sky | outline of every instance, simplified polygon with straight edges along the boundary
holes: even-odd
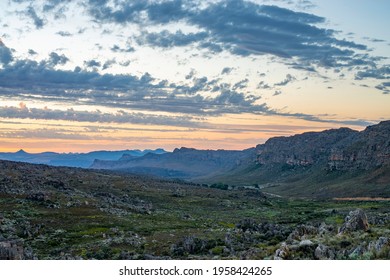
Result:
[[[390,118],[390,16],[390,0],[296,0],[205,1],[169,0],[130,1],[116,0],[3,0],[0,4],[0,152],[16,151],[20,149],[30,152],[83,152],[95,150],[111,150],[161,148],[172,150],[177,147],[191,147],[201,149],[243,149],[256,146],[275,136],[288,136],[304,132],[346,127],[358,130]]]

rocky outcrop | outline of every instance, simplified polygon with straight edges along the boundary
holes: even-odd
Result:
[[[364,131],[360,132],[357,136],[352,139],[348,139],[348,141],[342,141],[333,147],[329,156],[328,167],[329,170],[340,170],[361,169],[366,170],[386,165],[390,165],[390,121],[385,121],[376,125],[367,127]]]
[[[271,138],[264,144],[256,146],[257,158],[257,163],[261,165],[283,164],[290,166],[310,167],[314,165],[322,167],[330,171],[337,170],[363,169],[365,170],[386,165],[390,165],[390,121],[384,121],[379,124],[367,127],[365,130],[360,132],[345,128],[327,130],[320,132],[309,132],[288,137],[277,137]]]
[[[0,238],[0,260],[23,260],[24,258],[24,254],[23,241],[19,240],[20,239],[6,240],[1,240]]]
[[[316,248],[314,253],[315,259],[322,260],[330,260],[335,259],[335,254],[334,250],[327,246],[323,244],[318,244],[318,245]]]
[[[310,166],[314,164],[326,161],[330,153],[333,146],[344,139],[353,137],[355,135],[359,132],[346,128],[341,128],[339,129],[333,129],[320,132],[309,132],[288,137],[276,137],[269,139],[265,144],[256,146],[258,156],[257,160],[259,164],[263,165],[279,163],[280,164],[286,164],[292,166]]]
[[[362,209],[358,209],[354,211],[351,211],[347,217],[345,218],[345,222],[342,226],[339,231],[339,234],[360,230],[367,231],[369,228],[368,220],[366,215],[364,211]]]

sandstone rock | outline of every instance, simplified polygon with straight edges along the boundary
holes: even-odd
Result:
[[[274,257],[274,260],[283,260],[288,258],[290,249],[289,249],[288,245],[284,242],[283,242],[280,247],[280,248],[276,250]]]
[[[334,251],[327,246],[323,245],[324,244],[319,244],[316,248],[314,254],[315,258],[321,260],[330,260],[335,259],[335,255]]]
[[[306,239],[306,236],[311,235],[317,235],[319,231],[317,230],[319,229],[311,225],[298,225],[295,229],[288,237],[288,241],[298,240],[302,240]]]
[[[310,240],[306,239],[307,240],[303,240],[299,243],[299,247],[308,247],[313,246],[314,243]]]
[[[376,242],[374,241],[370,242],[369,246],[368,247],[369,250],[374,250],[378,252],[380,252],[383,248],[388,247],[390,247],[390,238],[388,237],[380,237]]]
[[[358,245],[356,248],[352,249],[349,255],[349,258],[354,259],[361,257],[363,254],[367,252],[366,246],[362,245]]]
[[[20,240],[2,240],[4,241],[0,241],[0,260],[23,260],[24,258],[24,253],[23,242]]]
[[[358,209],[354,211],[351,211],[347,217],[345,218],[345,222],[342,226],[339,231],[339,234],[341,234],[354,231],[361,230],[367,231],[369,227],[368,221],[367,217],[365,213],[362,209]]]

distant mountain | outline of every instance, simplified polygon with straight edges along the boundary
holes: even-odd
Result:
[[[104,160],[117,160],[126,155],[137,157],[139,157],[149,153],[156,154],[162,154],[166,152],[166,151],[162,149],[150,150],[132,150],[110,151],[95,151],[87,153],[56,153],[52,152],[36,153],[28,153],[21,149],[15,153],[0,153],[0,159],[6,160],[23,162],[39,164],[45,164],[55,166],[60,166],[77,167],[88,168],[93,163],[95,159]]]
[[[149,153],[141,157],[137,157],[125,155],[120,159],[116,161],[99,160],[95,160],[91,168],[100,169],[120,170],[135,173],[147,174],[169,178],[192,179],[199,179],[205,176],[224,174],[238,168],[243,165],[247,165],[249,159],[255,160],[254,148],[241,151],[213,150],[199,150],[188,148],[175,149],[172,153],[156,154]]]
[[[390,121],[385,121],[376,125],[370,126],[360,132],[348,128],[332,129],[319,132],[308,132],[288,137],[275,137],[256,147],[242,151],[212,150],[200,150],[185,148],[175,149],[172,153],[156,154],[149,154],[139,157],[124,155],[118,160],[95,160],[91,167],[97,169],[119,170],[134,173],[154,175],[169,178],[179,178],[204,183],[220,183],[232,185],[258,185],[263,188],[272,186],[272,192],[286,195],[330,197],[336,195],[340,196],[357,195],[383,195],[390,191]]]

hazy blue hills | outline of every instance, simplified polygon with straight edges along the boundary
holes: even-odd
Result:
[[[23,150],[19,150],[18,152],[14,153],[0,153],[0,159],[5,160],[15,161],[39,164],[45,164],[55,166],[60,166],[77,167],[88,168],[93,163],[95,159],[104,160],[117,160],[126,155],[137,157],[139,157],[149,153],[158,154],[162,154],[166,152],[165,150],[161,149],[154,150],[131,150],[109,151],[95,151],[87,153],[57,153],[53,152],[33,153],[28,153]]]
[[[199,179],[208,176],[228,173],[239,168],[244,165],[246,166],[249,162],[255,160],[255,147],[241,151],[227,150],[200,150],[183,147],[179,149],[175,149],[172,153],[156,154],[148,153],[141,157],[137,157],[125,155],[118,160],[95,160],[91,167],[95,169],[104,169],[125,171],[132,173],[146,174],[168,178],[193,179]]]

